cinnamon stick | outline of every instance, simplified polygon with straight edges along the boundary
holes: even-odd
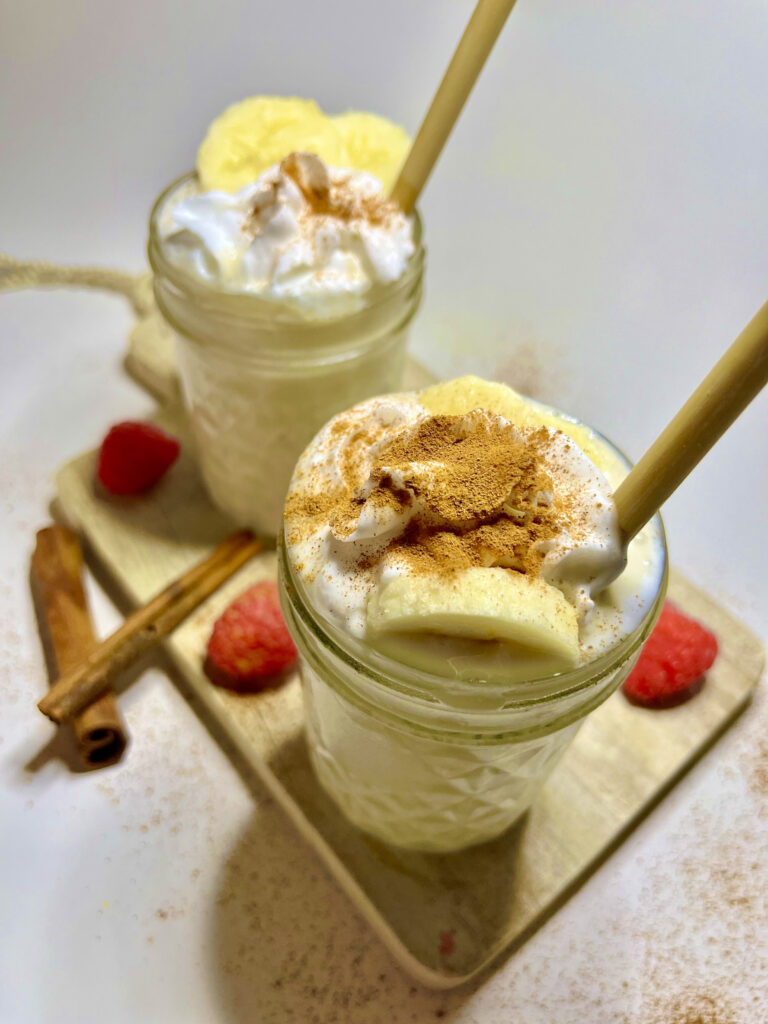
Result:
[[[82,583],[82,554],[77,534],[63,526],[55,525],[38,531],[31,563],[31,584],[37,612],[40,633],[46,655],[51,680],[77,666],[97,645]],[[117,763],[121,758],[128,742],[127,732],[113,692],[107,691],[73,719],[72,724],[78,755],[85,768],[103,767]]]
[[[108,689],[116,676],[131,663],[169,633],[246,562],[261,550],[261,543],[248,531],[242,531],[221,543],[209,557],[169,585],[146,605],[128,617],[120,628],[97,647],[79,664],[62,675],[38,705],[39,709],[56,723],[70,720]]]

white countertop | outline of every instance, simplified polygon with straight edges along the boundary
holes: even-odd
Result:
[[[65,1024],[93,1015],[115,1024],[335,1022],[401,1024],[412,1021],[670,1024],[687,1021],[764,1023],[768,988],[768,698],[763,684],[752,707],[588,882],[523,948],[475,985],[447,994],[428,992],[402,974],[263,791],[248,789],[161,670],[149,669],[122,700],[133,741],[123,764],[100,773],[73,776],[59,760],[41,755],[53,732],[33,706],[46,678],[26,580],[34,530],[46,522],[56,466],[99,440],[111,422],[148,413],[154,404],[119,368],[131,316],[120,300],[94,294],[29,292],[0,296],[0,477],[4,523],[0,541],[0,673],[0,1023]],[[768,218],[768,20],[761,0],[609,4],[589,0],[520,0],[422,202],[429,248],[428,293],[414,336],[414,352],[441,376],[470,371],[506,379],[589,420],[637,457],[766,297]],[[142,268],[146,213],[159,188],[189,165],[206,122],[228,102],[259,91],[313,95],[331,112],[351,106],[388,113],[414,130],[471,2],[283,4],[167,2],[125,5],[48,2],[4,9],[0,173],[1,247],[17,256]],[[671,501],[665,513],[673,562],[767,639],[768,396],[762,395]],[[94,614],[103,633],[118,621],[117,613],[91,580]]]

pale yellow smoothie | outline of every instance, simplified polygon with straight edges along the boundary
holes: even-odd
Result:
[[[666,578],[665,544],[659,519],[652,521],[630,545],[625,570],[607,589],[599,584],[624,558],[612,493],[629,468],[617,450],[587,426],[501,386],[468,376],[416,392],[374,397],[333,418],[307,448],[296,466],[286,506],[282,563],[284,609],[301,653],[311,755],[319,779],[353,823],[389,842],[418,849],[451,850],[487,839],[508,827],[525,809],[585,715],[625,679],[660,609]]]

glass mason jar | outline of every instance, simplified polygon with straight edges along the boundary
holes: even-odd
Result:
[[[285,304],[251,294],[226,291],[172,263],[165,251],[159,224],[167,204],[181,190],[189,190],[196,177],[189,173],[170,185],[155,202],[150,218],[148,252],[158,307],[175,334],[182,391],[192,427],[204,482],[214,503],[238,521],[265,535],[278,534],[285,495],[296,459],[313,436],[335,413],[374,395],[400,388],[409,324],[420,303],[425,254],[418,215],[414,219],[416,249],[400,279],[388,284],[375,284],[363,297],[361,310],[336,318],[308,319]]]
[[[658,588],[640,624],[611,650],[582,667],[556,675],[503,686],[430,674],[395,662],[321,618],[309,604],[287,558],[284,539],[279,550],[279,581],[282,610],[299,652],[310,757],[320,783],[351,822],[372,835],[393,845],[422,851],[447,852],[492,839],[510,827],[528,807],[588,713],[605,701],[626,679],[662,608],[667,582],[666,547],[661,520],[654,520],[661,560]]]

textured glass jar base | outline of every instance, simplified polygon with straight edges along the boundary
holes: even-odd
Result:
[[[394,662],[316,615],[303,598],[288,564],[284,539],[278,547],[280,601],[285,619],[299,653],[311,763],[321,784],[347,818],[357,827],[394,846],[430,852],[452,852],[493,839],[511,826],[527,810],[588,714],[602,703],[625,681],[661,611],[667,584],[666,547],[659,520],[658,588],[640,624],[610,651],[568,673],[504,685],[479,680],[467,687],[447,677],[432,675]]]
[[[577,732],[583,718],[553,732],[527,740],[512,742],[461,744],[431,736],[402,731],[351,704],[325,683],[303,659],[300,667],[304,689],[310,757],[319,782],[349,820],[359,828],[392,845],[427,852],[450,852],[493,839],[512,826],[532,803],[538,791]]]
[[[285,497],[296,460],[313,436],[338,411],[379,393],[396,390],[401,386],[408,330],[407,326],[379,338],[372,349],[341,361],[284,371],[267,371],[208,345],[177,335],[177,352],[183,393],[191,424],[204,483],[214,503],[241,524],[249,526],[262,534],[274,535],[279,531]]]

